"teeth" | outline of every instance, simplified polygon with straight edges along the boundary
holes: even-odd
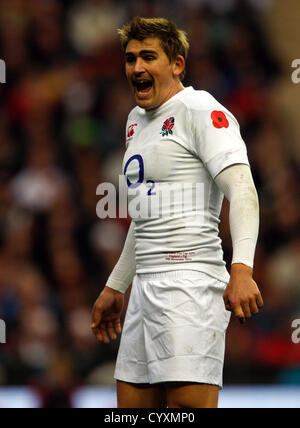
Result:
[[[134,82],[136,83],[143,84],[144,83],[148,83],[152,81],[150,80],[138,80]]]

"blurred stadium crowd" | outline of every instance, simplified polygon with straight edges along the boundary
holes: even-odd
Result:
[[[0,57],[6,61],[7,83],[0,85],[1,112],[0,119],[0,316],[7,325],[7,345],[0,345],[0,385],[32,384],[43,394],[45,406],[53,406],[56,402],[68,404],[68,392],[78,385],[111,384],[118,343],[98,344],[90,331],[90,310],[121,252],[129,221],[116,219],[101,220],[96,217],[96,187],[102,182],[117,182],[124,150],[125,122],[133,103],[124,75],[124,65],[116,30],[135,15],[169,17],[188,32],[191,46],[184,85],[207,90],[235,114],[241,126],[242,135],[246,142],[260,201],[261,213],[260,239],[257,247],[255,275],[266,304],[262,312],[243,327],[233,319],[228,332],[224,383],[300,383],[300,346],[291,341],[291,321],[300,317],[300,254],[299,163],[293,155],[293,141],[282,115],[273,107],[271,96],[273,86],[281,73],[281,66],[264,31],[261,16],[267,12],[268,1],[224,1],[184,0],[163,1],[129,0],[1,0],[0,5]],[[231,243],[227,219],[229,205],[224,201],[221,232],[225,257],[230,266]]]

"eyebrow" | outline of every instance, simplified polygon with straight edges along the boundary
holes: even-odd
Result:
[[[157,55],[157,52],[153,50],[141,50],[138,54],[138,55],[151,54]],[[134,53],[129,51],[130,52],[126,52],[125,55],[126,57],[131,56],[137,56]]]

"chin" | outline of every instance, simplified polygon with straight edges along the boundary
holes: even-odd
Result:
[[[136,104],[141,108],[143,108],[147,110],[153,108],[151,102],[147,100],[142,100],[136,99]]]

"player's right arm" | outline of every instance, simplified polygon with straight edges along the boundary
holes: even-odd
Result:
[[[121,323],[120,319],[124,303],[124,295],[132,281],[136,271],[135,252],[135,246],[134,227],[133,222],[131,222],[123,250],[119,259],[108,280],[106,285],[94,304],[91,319],[91,327],[93,332],[98,340],[107,343],[112,339],[116,339],[117,335],[121,333]]]

